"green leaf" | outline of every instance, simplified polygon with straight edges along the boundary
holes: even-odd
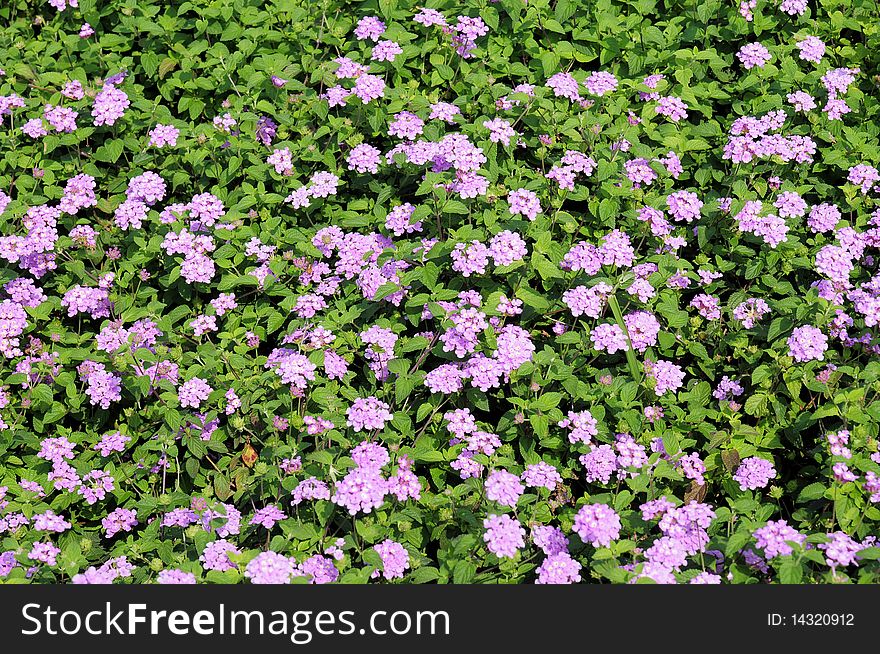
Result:
[[[517,289],[515,295],[518,299],[522,300],[525,305],[542,312],[550,308],[550,303],[527,286],[523,285]]]
[[[472,582],[476,572],[476,566],[471,561],[463,560],[457,561],[453,570],[453,583],[458,584],[468,584]]]
[[[798,495],[798,502],[803,503],[823,498],[827,489],[822,483],[815,482],[808,485],[801,489],[800,493]]]
[[[780,580],[783,584],[801,584],[803,577],[803,565],[789,557],[783,561],[779,568]]]
[[[439,571],[433,567],[421,567],[411,573],[408,578],[409,581],[416,584],[422,584],[436,581],[439,577]]]
[[[443,207],[443,213],[448,214],[452,214],[467,215],[470,210],[463,202],[456,200],[448,200]]]
[[[51,407],[43,417],[44,423],[52,423],[56,422],[62,418],[67,414],[67,408],[62,402],[53,402]]]
[[[191,452],[193,456],[199,459],[207,455],[207,447],[200,437],[188,435],[185,438],[185,442],[187,449]]]
[[[97,149],[94,157],[100,161],[104,161],[110,163],[116,163],[121,156],[124,150],[124,143],[122,139],[114,139],[104,142],[102,146]]]
[[[759,365],[753,372],[751,377],[753,385],[757,386],[761,385],[764,381],[771,378],[775,374],[772,368],[767,365]]]
[[[563,398],[563,394],[556,392],[549,392],[543,394],[533,402],[533,407],[540,411],[546,412],[557,407]]]
[[[564,277],[561,270],[548,259],[544,256],[536,251],[533,251],[531,259],[531,265],[540,275],[544,280]]]
[[[529,421],[533,428],[536,435],[540,438],[544,438],[549,435],[549,426],[550,422],[548,416],[541,414],[533,414],[529,416]]]
[[[760,416],[766,414],[769,400],[767,394],[762,392],[752,394],[746,401],[744,408],[746,413],[753,416]]]
[[[560,23],[565,24],[570,17],[574,15],[577,6],[574,0],[558,0],[555,7],[554,13],[556,20]]]
[[[176,67],[178,62],[171,58],[164,58],[161,62],[158,67],[159,78],[163,79]]]
[[[665,452],[671,456],[675,456],[680,452],[681,448],[678,436],[673,430],[665,430],[662,437]]]

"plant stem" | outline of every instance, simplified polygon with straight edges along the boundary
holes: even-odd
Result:
[[[616,296],[612,294],[609,298],[608,302],[617,323],[626,336],[628,347],[626,351],[627,364],[631,375],[637,384],[641,384],[641,375],[639,363],[636,358],[626,325],[621,312]]]

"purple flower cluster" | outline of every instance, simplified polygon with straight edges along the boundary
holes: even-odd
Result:
[[[604,504],[586,504],[578,512],[575,517],[573,529],[583,541],[591,544],[595,547],[609,547],[611,542],[619,538],[622,526],[618,514],[610,507]]]
[[[490,514],[483,522],[485,532],[483,537],[490,552],[501,558],[514,558],[519,550],[525,546],[525,530],[519,522],[507,515],[500,515]]]
[[[766,459],[757,457],[750,457],[743,460],[733,475],[734,480],[739,484],[742,490],[752,490],[766,487],[770,480],[774,478],[777,474],[774,466],[772,462]]]
[[[789,356],[793,357],[797,362],[804,362],[816,360],[823,360],[825,351],[828,349],[828,337],[819,329],[810,325],[806,325],[794,329],[787,342],[789,349]]]

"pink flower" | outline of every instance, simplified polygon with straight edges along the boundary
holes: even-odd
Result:
[[[201,403],[205,401],[213,390],[208,384],[206,380],[196,377],[183,383],[178,390],[178,398],[182,407],[191,407],[196,409],[200,409]]]

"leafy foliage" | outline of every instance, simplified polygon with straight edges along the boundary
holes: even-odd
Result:
[[[576,561],[571,577],[596,582],[723,580],[732,583],[876,582],[880,490],[878,320],[878,166],[880,19],[875,0],[821,0],[797,11],[798,3],[661,0],[430,2],[451,28],[412,20],[422,5],[408,0],[202,0],[174,4],[149,0],[79,0],[78,7],[13,0],[0,5],[0,186],[4,296],[0,476],[0,580],[7,583],[103,580],[122,556],[135,569],[108,577],[135,583],[194,578],[200,582],[235,583],[256,575],[249,563],[267,549],[295,560],[294,581],[367,582],[378,577],[412,583],[524,583],[553,578],[546,561]],[[513,507],[499,500],[497,471],[521,475],[540,461],[555,468],[560,480],[514,492]],[[356,470],[373,471],[363,496],[392,480],[372,510],[351,512],[338,492]],[[500,555],[483,521],[503,513],[525,529],[513,556]],[[582,520],[596,503],[613,508],[621,528],[606,545]],[[755,532],[780,519],[800,534],[775,557]],[[693,501],[711,512],[709,524],[686,523],[684,537],[662,521]],[[114,87],[128,97],[121,116],[103,125],[93,111]],[[351,410],[369,397],[386,404],[390,418],[360,427]],[[93,177],[95,199],[70,212],[68,179]],[[78,111],[75,131],[55,130],[46,105]],[[355,449],[364,440],[385,447],[390,461],[372,468]],[[639,348],[633,313],[653,315],[659,331]],[[148,171],[164,182],[161,198],[151,202],[135,187]],[[559,528],[569,539],[565,557],[542,541],[540,527]],[[768,63],[745,68],[741,47],[754,42],[768,48]],[[687,190],[703,203],[689,219],[667,198]],[[205,548],[222,537],[233,549],[218,567],[205,562]],[[573,76],[579,97],[572,101],[547,84],[560,72]],[[823,203],[840,209],[829,228],[813,229],[812,210]],[[311,477],[327,484],[328,495],[290,504]],[[192,215],[202,193],[223,203],[217,219]],[[510,195],[521,188],[534,193],[542,211],[530,217]],[[370,74],[384,82],[381,96],[366,101],[355,95]],[[429,376],[444,364],[462,377],[444,392]],[[826,48],[818,63],[802,57],[804,38],[817,36]],[[743,483],[756,458],[773,463],[771,478]],[[114,534],[107,514],[136,510],[136,523]],[[576,310],[572,291],[596,292],[599,310]],[[409,138],[393,127],[404,111],[424,124]],[[763,301],[766,313],[747,326],[737,307]],[[368,15],[384,24],[381,36],[355,36]],[[50,510],[71,524],[57,533],[37,521]],[[157,124],[179,131],[175,145],[155,145]],[[36,302],[8,283],[23,277],[41,289]],[[596,420],[595,434],[574,438],[580,413]],[[448,120],[429,118],[438,103],[453,103],[460,112]],[[815,109],[798,110],[789,96],[801,90],[816,99]],[[475,427],[455,432],[455,409],[471,411]],[[468,337],[455,332],[467,310],[480,314]],[[251,520],[273,505],[284,514],[267,527]],[[687,116],[658,112],[666,97],[683,102]],[[142,225],[123,216],[127,201],[144,204]],[[70,456],[46,451],[54,437],[74,444]],[[393,60],[375,60],[384,40],[400,46]],[[408,567],[382,546],[389,539],[405,547]],[[99,442],[117,432],[130,440],[103,453]],[[599,72],[613,74],[615,89],[595,93]],[[472,343],[460,354],[443,339],[451,333]],[[805,209],[783,209],[780,197],[802,197]],[[97,299],[90,305],[69,295],[80,285]],[[497,436],[497,445],[474,446],[475,432]],[[399,490],[411,467],[420,492]],[[666,497],[669,506],[652,515],[642,505]],[[217,310],[220,294],[235,294],[235,308]],[[411,207],[398,231],[391,226],[408,202]],[[625,434],[642,455],[627,459]],[[351,61],[369,68],[339,76]],[[668,543],[684,560],[656,552]],[[59,550],[56,558],[39,552],[46,542]],[[610,451],[607,476],[596,461]],[[456,17],[480,17],[484,30]],[[324,173],[339,181],[320,191]],[[652,223],[645,207],[664,213]]]

